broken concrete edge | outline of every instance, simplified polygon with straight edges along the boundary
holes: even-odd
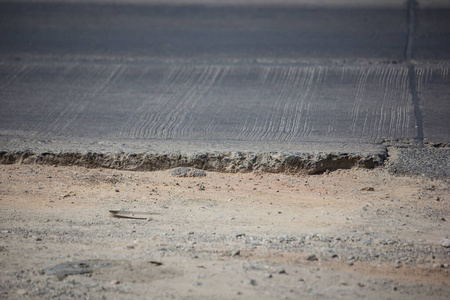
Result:
[[[36,153],[29,151],[0,151],[0,164],[36,164],[66,166],[81,166],[89,168],[103,168],[139,171],[151,171],[166,170],[179,167],[190,167],[205,170],[230,173],[245,172],[292,173],[320,174],[328,170],[359,168],[375,168],[383,165],[388,156],[386,151],[379,151],[371,154],[329,153],[319,153],[315,154],[301,153],[253,152],[219,152],[184,154],[174,153],[163,153],[159,154],[151,153],[126,153],[64,152],[57,153],[49,152]]]

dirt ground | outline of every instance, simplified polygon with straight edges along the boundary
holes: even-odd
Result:
[[[450,248],[444,247],[445,238],[450,237],[450,186],[448,181],[395,176],[381,168],[373,170],[357,169],[336,171],[319,175],[259,174],[255,173],[233,174],[206,172],[206,177],[175,177],[170,171],[142,172],[16,164],[0,166],[0,298],[15,299],[261,299],[448,299],[450,292]],[[122,210],[122,218],[114,217],[109,210]]]

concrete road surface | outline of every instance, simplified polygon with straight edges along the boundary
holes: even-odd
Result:
[[[284,1],[181,1],[94,1],[0,1],[0,150],[128,152],[219,151],[337,152],[372,153],[381,150],[385,141],[399,140],[420,145],[425,142],[450,144],[450,8],[441,1],[382,1],[376,5],[368,1]]]

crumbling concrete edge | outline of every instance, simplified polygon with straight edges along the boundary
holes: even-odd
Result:
[[[359,168],[375,168],[383,165],[388,156],[387,150],[367,154],[335,153],[317,153],[313,154],[305,153],[252,152],[219,152],[178,154],[180,153],[163,153],[159,154],[151,153],[122,153],[66,152],[56,153],[50,152],[36,153],[29,151],[0,151],[0,164],[38,164],[64,166],[81,166],[89,168],[103,168],[140,171],[150,171],[165,170],[180,167],[190,167],[212,171],[233,173],[242,172],[294,173],[320,174],[328,170]]]

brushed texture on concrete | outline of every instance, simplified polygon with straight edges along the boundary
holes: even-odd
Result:
[[[130,138],[147,139],[181,139],[296,142],[303,141],[351,141],[367,143],[378,143],[385,139],[406,138],[413,139],[417,137],[417,122],[415,118],[409,81],[409,68],[402,66],[278,66],[178,65],[174,66],[160,65],[53,63],[3,63],[0,67],[2,109],[0,113],[0,127],[3,132],[25,132],[45,136]],[[448,67],[420,67],[415,70],[416,86],[423,102],[425,138],[448,142],[448,125],[449,97],[447,93],[449,84]]]

